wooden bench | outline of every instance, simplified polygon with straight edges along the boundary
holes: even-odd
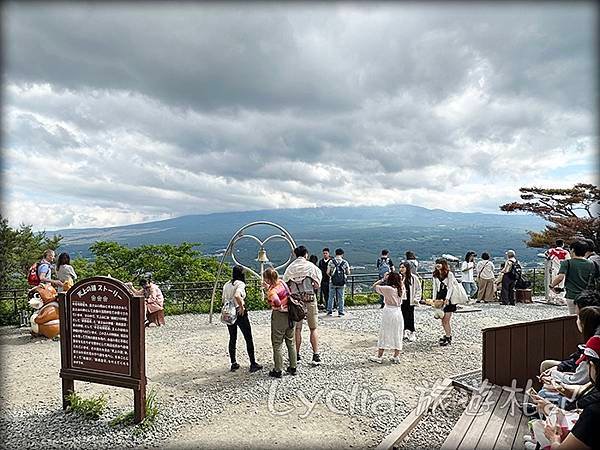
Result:
[[[492,385],[489,390],[473,396],[469,404],[455,425],[442,446],[442,450],[475,449],[487,450],[496,449],[523,449],[523,435],[528,433],[527,425],[529,418],[523,414],[521,409],[516,404],[511,411],[511,393],[499,386]],[[517,398],[522,400],[522,395]]]

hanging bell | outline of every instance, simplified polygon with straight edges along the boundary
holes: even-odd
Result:
[[[261,248],[258,253],[258,259],[257,257],[258,262],[263,263],[265,263],[269,262],[269,261],[266,254],[266,250],[263,248]]]

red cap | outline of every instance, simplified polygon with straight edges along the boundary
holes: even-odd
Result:
[[[585,348],[581,357],[577,360],[576,365],[583,361],[591,358],[596,359],[600,359],[600,336],[592,336],[587,342]]]

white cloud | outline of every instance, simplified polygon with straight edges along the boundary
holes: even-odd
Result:
[[[407,203],[433,208],[469,211],[497,211],[498,205],[516,198],[521,185],[563,186],[566,182],[595,181],[598,146],[594,103],[598,91],[587,69],[593,67],[593,25],[586,5],[569,8],[460,6],[433,8],[429,5],[378,4],[365,6],[333,4],[311,9],[298,4],[241,11],[226,4],[200,8],[189,5],[175,7],[127,5],[114,14],[114,5],[49,5],[39,8],[13,4],[8,7],[3,152],[4,211],[12,223],[31,223],[38,228],[105,226],[197,213],[304,206]]]

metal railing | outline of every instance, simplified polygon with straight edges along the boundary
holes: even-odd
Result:
[[[169,283],[167,282],[157,283],[163,293],[167,313],[208,312],[214,282],[210,280],[200,281]],[[1,288],[0,293],[0,324],[25,325],[29,322],[23,318],[30,315],[33,311],[28,304],[27,297],[28,288]],[[369,294],[373,292],[371,285],[379,279],[377,273],[361,273],[348,275],[345,291],[352,303],[356,296]],[[524,270],[524,274],[532,283],[531,287],[533,295],[544,295],[544,268],[533,268]],[[251,309],[257,309],[265,306],[260,300],[260,280],[253,277],[247,280],[247,301]],[[423,294],[423,298],[430,298],[432,291],[432,272],[419,272]],[[219,280],[217,287],[217,299],[219,304],[222,287],[227,280]]]

